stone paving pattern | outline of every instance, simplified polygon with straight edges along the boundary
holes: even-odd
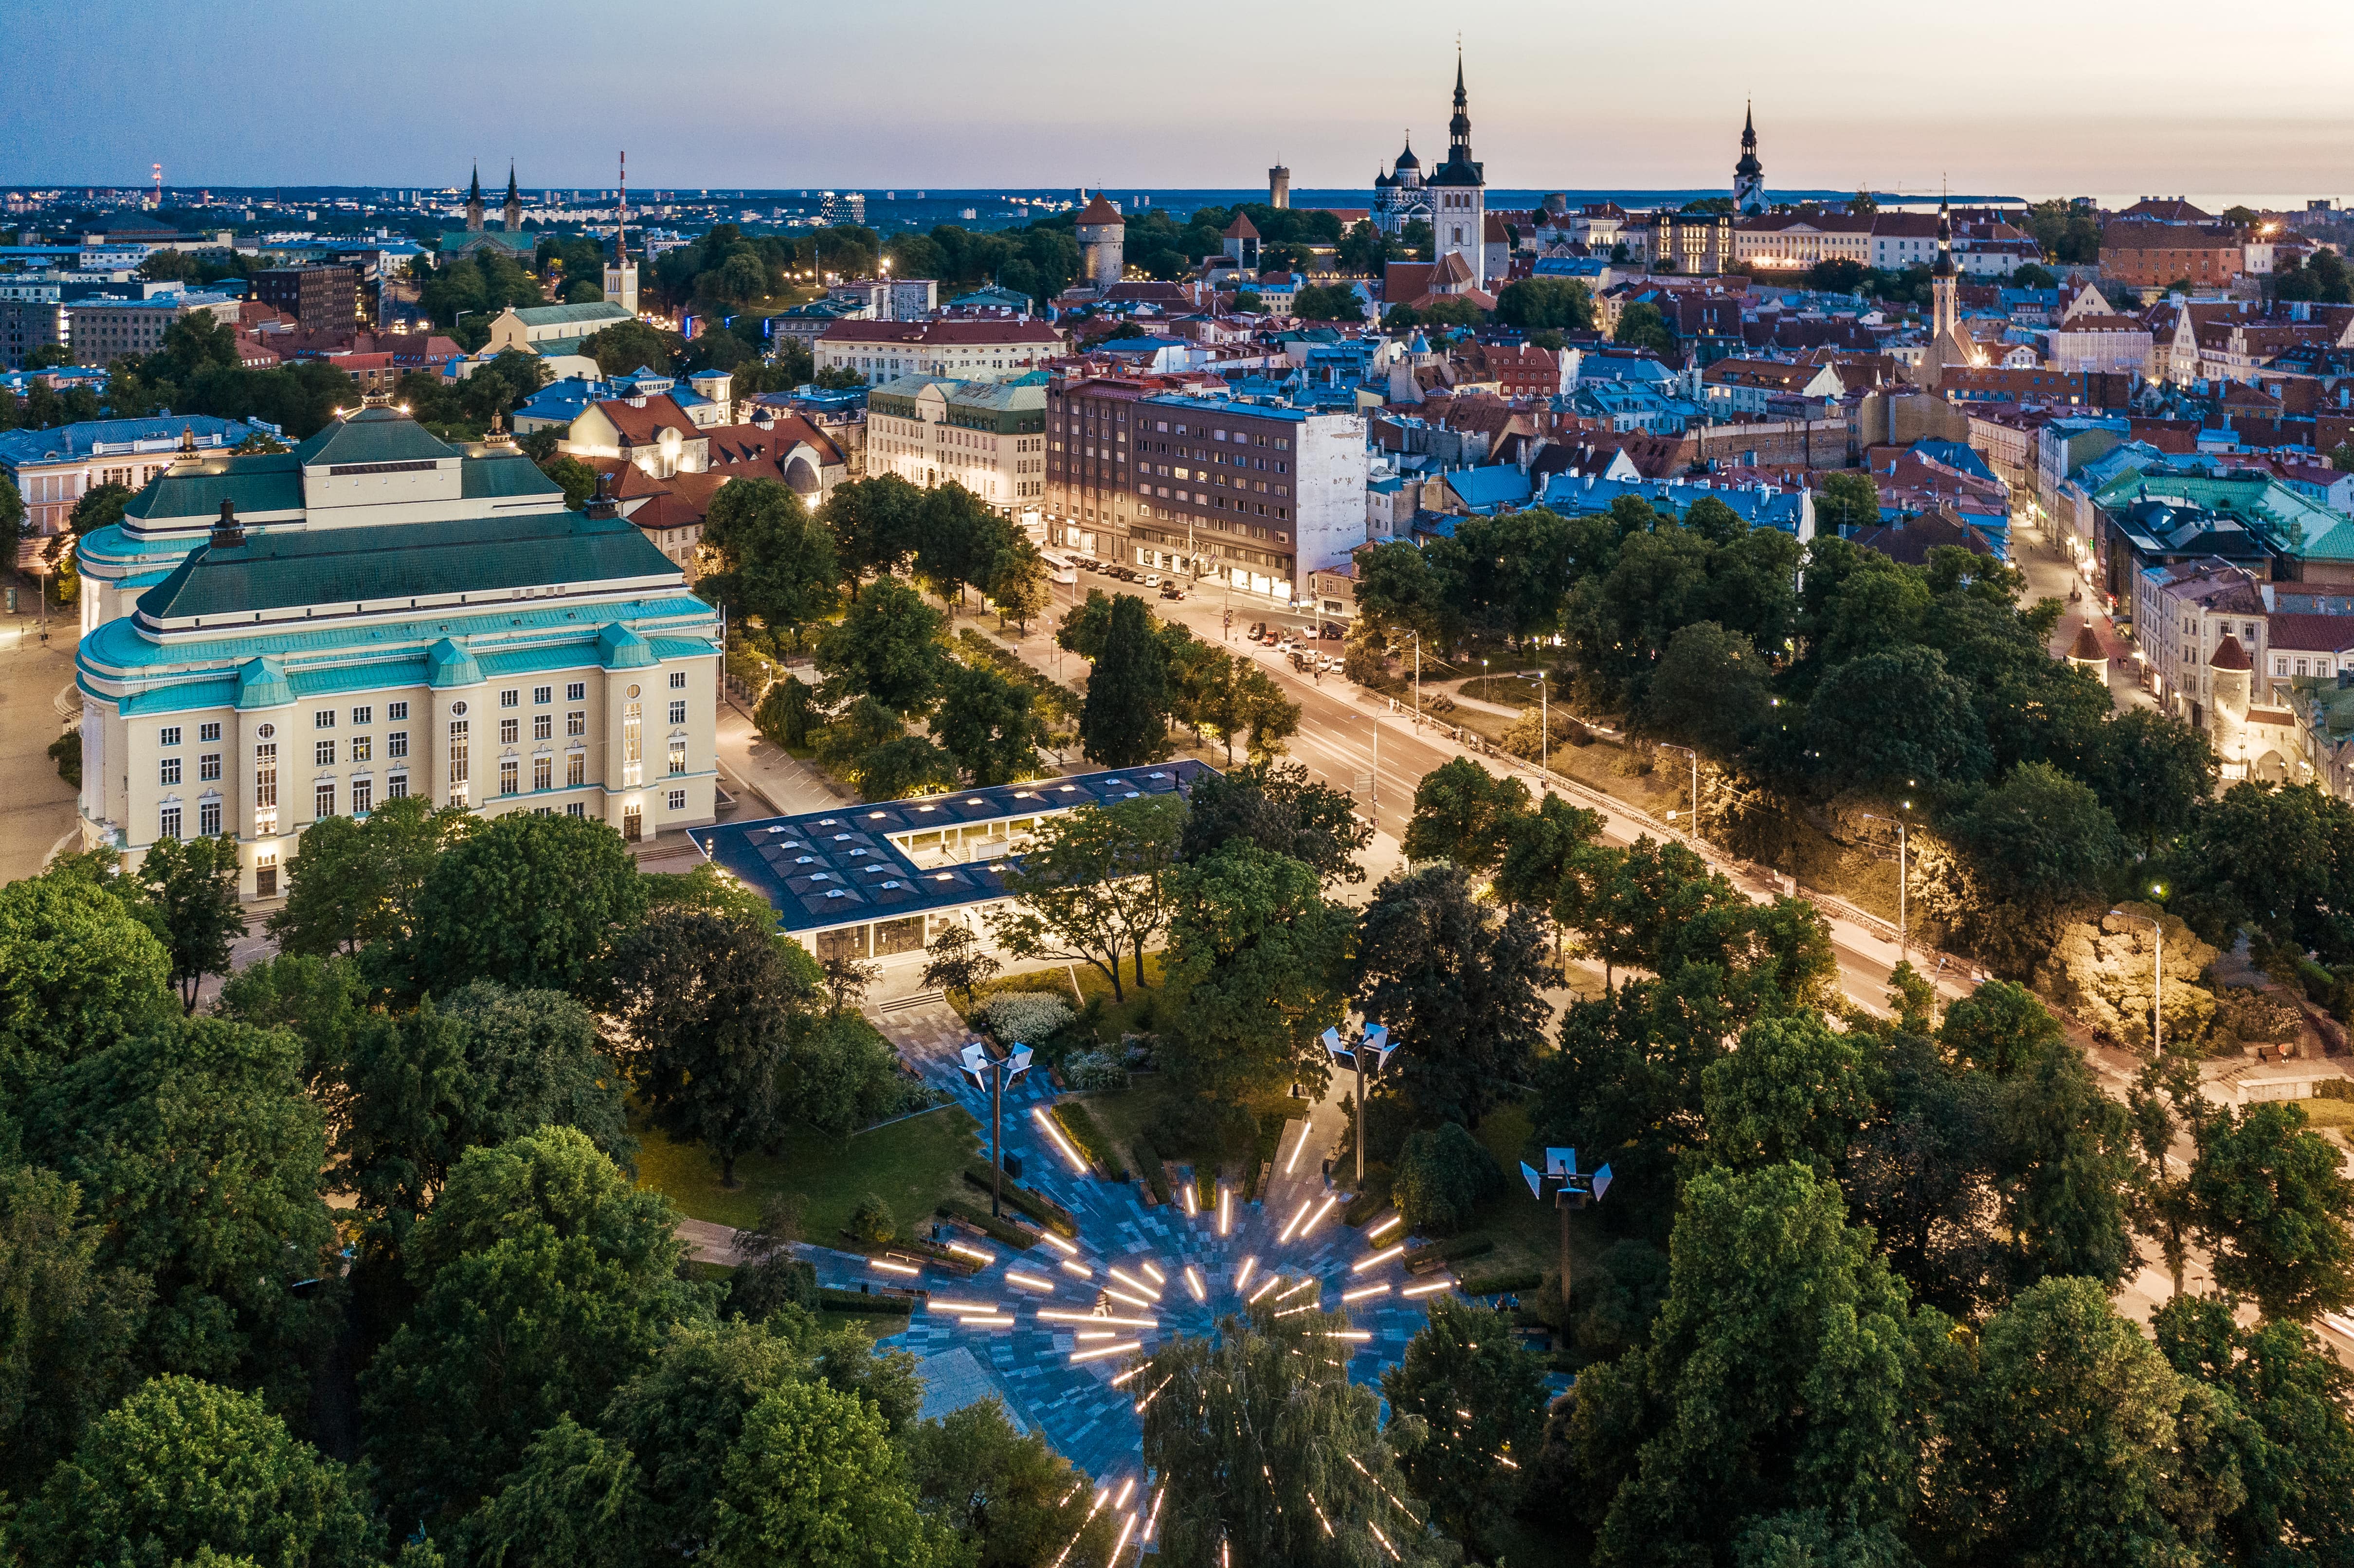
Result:
[[[1228,1234],[1220,1237],[1215,1212],[1187,1215],[1182,1203],[1150,1206],[1141,1181],[1114,1182],[1073,1170],[1033,1116],[1059,1097],[1041,1072],[1005,1096],[1005,1148],[1024,1161],[1023,1184],[1049,1195],[1077,1217],[1081,1234],[1068,1255],[1044,1242],[1020,1252],[958,1226],[953,1239],[992,1258],[978,1275],[966,1278],[935,1267],[916,1283],[942,1300],[1002,1305],[1015,1320],[1010,1327],[968,1326],[938,1308],[916,1313],[907,1330],[882,1343],[916,1353],[928,1385],[928,1416],[995,1392],[1019,1423],[1040,1431],[1055,1449],[1100,1481],[1141,1471],[1138,1386],[1112,1386],[1135,1358],[1119,1354],[1074,1364],[1074,1351],[1140,1340],[1144,1353],[1172,1335],[1207,1335],[1273,1275],[1282,1277],[1290,1300],[1343,1311],[1371,1340],[1349,1347],[1348,1372],[1354,1380],[1373,1385],[1427,1319],[1426,1307],[1397,1293],[1414,1281],[1394,1258],[1357,1273],[1351,1266],[1381,1250],[1339,1220],[1342,1196],[1322,1178],[1320,1157],[1339,1114],[1329,1106],[1287,1127],[1264,1202],[1232,1202]],[[936,1004],[880,1016],[876,1022],[928,1081],[950,1091],[987,1127],[988,1100],[956,1071],[956,1051],[972,1037],[951,1008]],[[853,1288],[910,1283],[872,1268],[864,1257],[806,1247],[824,1284]],[[1152,1328],[1097,1327],[1039,1319],[1040,1308],[1158,1319]],[[1159,1293],[1144,1310],[1101,1295],[1104,1287],[1138,1294],[1108,1275],[1114,1266]],[[1285,1242],[1281,1234],[1305,1204],[1310,1216],[1333,1198],[1322,1219]],[[1051,1296],[1007,1282],[1007,1268],[1054,1282]],[[1387,1293],[1342,1306],[1343,1290],[1386,1285]],[[1206,1299],[1196,1302],[1182,1272],[1189,1264],[1199,1273]],[[1246,1259],[1257,1259],[1243,1293],[1234,1284]]]

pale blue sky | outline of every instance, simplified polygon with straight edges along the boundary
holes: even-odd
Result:
[[[989,7],[928,0],[814,6],[796,0],[705,0],[669,7],[631,0],[419,0],[396,6],[332,1],[19,0],[0,10],[8,134],[0,140],[0,181],[141,184],[159,158],[172,184],[450,184],[477,158],[502,181],[512,155],[526,185],[609,185],[615,149],[630,150],[633,186],[1237,186],[1256,185],[1279,153],[1301,186],[1363,185],[1410,125],[1425,155],[1443,146],[1455,40],[1445,8],[1405,0],[1278,0],[1210,11],[1041,0]],[[1604,9],[1505,0],[1462,12],[1476,149],[1497,187],[1696,186],[1727,181],[1744,96],[1755,95],[1769,185],[1978,190],[2024,194],[2354,195],[2354,35],[2342,0],[2271,0],[2257,26],[2177,0],[2094,16],[2042,0],[1980,0],[1911,7],[1833,0],[1778,10],[1725,0]]]

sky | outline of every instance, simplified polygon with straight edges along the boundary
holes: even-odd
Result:
[[[474,161],[502,185],[512,157],[525,186],[607,187],[626,147],[633,188],[1246,187],[1280,155],[1299,187],[1364,187],[1410,129],[1426,165],[1444,148],[1459,24],[1477,154],[1496,188],[1682,188],[1729,183],[1744,100],[1754,98],[1768,186],[2016,195],[2354,196],[2354,36],[2342,0],[2271,0],[2260,28],[2217,20],[2211,4],[2169,0],[2096,12],[2040,0],[1963,0],[1905,7],[1832,0],[1777,11],[1734,0],[1608,8],[1511,0],[1450,9],[1411,0],[1271,0],[1227,12],[1039,0],[985,7],[932,0],[819,6],[803,0],[706,0],[671,8],[632,0],[414,0],[392,8],[338,0],[12,0],[0,13],[9,98],[0,183],[140,185],[161,160],[169,185],[461,185]]]

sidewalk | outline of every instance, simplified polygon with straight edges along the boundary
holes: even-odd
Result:
[[[788,815],[829,809],[848,802],[852,798],[838,792],[820,771],[766,741],[753,726],[749,715],[731,698],[721,705],[716,715],[716,752],[724,786],[747,807],[737,814]]]

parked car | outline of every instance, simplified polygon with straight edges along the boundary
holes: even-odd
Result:
[[[1344,636],[1344,630],[1339,624],[1327,621],[1320,627],[1320,637],[1325,640],[1341,640]]]
[[[1249,640],[1256,642],[1266,639],[1267,631],[1267,622],[1261,620],[1252,624],[1247,634]]]
[[[1173,582],[1162,584],[1160,597],[1165,600],[1181,600],[1185,597]]]
[[[1161,579],[1158,574],[1149,573],[1143,576],[1141,579],[1142,585],[1148,588],[1156,588],[1161,585]]]

